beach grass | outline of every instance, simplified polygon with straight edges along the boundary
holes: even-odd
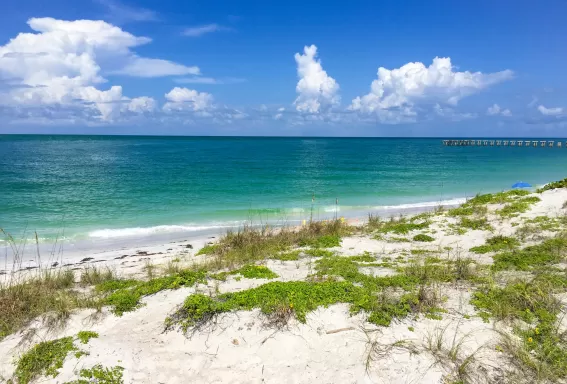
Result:
[[[209,261],[209,267],[220,269],[225,268],[233,268],[266,259],[276,257],[284,252],[288,252],[292,247],[307,246],[318,248],[334,247],[340,245],[341,237],[351,233],[354,229],[339,219],[327,222],[310,222],[298,228],[273,228],[269,226],[263,226],[258,228],[246,226],[237,231],[230,231],[215,244],[206,246],[206,251],[200,250],[198,254],[206,254],[211,257]]]

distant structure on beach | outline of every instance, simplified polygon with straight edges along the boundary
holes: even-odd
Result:
[[[563,141],[545,140],[494,140],[476,139],[474,140],[442,140],[444,146],[497,146],[540,147],[563,147]],[[567,149],[567,140],[564,145]]]

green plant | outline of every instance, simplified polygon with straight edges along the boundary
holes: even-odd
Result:
[[[428,235],[424,234],[418,234],[417,236],[416,234],[413,238],[414,241],[425,242],[433,242],[435,239],[432,237]]]
[[[323,249],[317,248],[313,248],[315,249],[307,249],[303,251],[305,255],[307,255],[315,257],[330,257],[335,255],[335,252]]]
[[[267,279],[271,279],[276,278],[279,276],[265,266],[247,265],[235,271],[240,274],[246,278]]]
[[[352,303],[363,290],[347,282],[309,282],[293,281],[291,282],[271,282],[255,288],[233,293],[222,294],[215,298],[197,294],[189,296],[181,307],[172,315],[165,320],[166,328],[170,329],[178,325],[186,332],[191,327],[203,325],[220,313],[238,310],[250,310],[257,307],[265,314],[270,314],[284,306],[288,307],[293,310],[295,317],[302,322],[306,321],[306,314],[320,306],[326,306],[340,302]]]
[[[109,285],[114,289],[105,299],[105,303],[111,306],[114,313],[119,316],[126,312],[135,310],[140,304],[141,297],[152,295],[163,290],[176,289],[185,286],[192,286],[198,283],[204,283],[206,275],[204,271],[198,271],[184,270],[177,274],[153,279],[148,281],[133,282],[127,280],[118,284],[115,281],[110,284],[104,285],[104,289],[109,289]]]
[[[299,246],[309,246],[317,248],[328,248],[340,246],[341,240],[338,235],[323,235],[323,236],[312,238],[314,239],[307,239],[300,241]]]
[[[36,345],[21,356],[17,363],[14,376],[18,384],[26,384],[31,382],[41,375],[56,377],[68,353],[77,349],[73,344],[73,337],[66,337],[64,338],[42,342]]]
[[[220,245],[218,244],[209,244],[211,245],[206,245],[202,248],[196,253],[196,256],[201,255],[210,255],[214,254],[218,249],[219,251]]]
[[[560,289],[565,291],[565,287],[558,287],[554,278],[536,276],[531,282],[519,281],[512,282],[502,288],[491,286],[484,287],[474,294],[471,302],[479,311],[480,316],[487,321],[491,317],[501,320],[522,320],[526,326],[514,326],[514,332],[519,338],[518,343],[502,332],[501,350],[507,353],[513,365],[529,376],[538,382],[556,381],[567,376],[567,338],[564,332],[560,332],[560,323],[561,303],[553,294]]]
[[[542,200],[536,196],[532,196],[530,197],[526,197],[513,202],[504,206],[501,210],[497,211],[500,216],[504,218],[514,217],[521,213],[528,211],[533,204]]]
[[[493,229],[491,225],[489,224],[487,219],[485,217],[474,219],[469,218],[465,217],[462,217],[460,221],[460,226],[464,228],[475,230],[485,230],[489,231]]]
[[[494,261],[493,266],[494,270],[514,269],[521,270],[529,270],[530,268],[558,263],[565,259],[565,254],[567,251],[567,237],[562,234],[554,238],[546,240],[541,243],[518,250],[514,250],[506,252],[493,256]]]
[[[500,235],[499,235],[488,238],[486,241],[486,244],[481,246],[473,247],[469,251],[480,254],[484,254],[490,252],[496,252],[507,249],[513,249],[519,246],[520,244],[518,240],[514,238]]]
[[[295,251],[279,253],[276,254],[271,256],[272,260],[273,259],[284,261],[294,261],[299,260],[299,256],[300,252],[299,250],[295,250]]]
[[[562,180],[553,182],[547,184],[541,188],[538,189],[537,192],[540,193],[550,190],[556,189],[565,188],[567,187],[567,178]]]
[[[99,364],[89,369],[81,369],[79,375],[79,379],[74,381],[65,383],[66,384],[88,384],[92,383],[103,384],[123,384],[123,372],[124,368],[117,366],[110,368],[106,368]]]
[[[362,255],[353,256],[349,257],[352,261],[363,262],[374,262],[376,261],[376,257],[372,256],[369,252],[365,251]]]
[[[91,331],[80,331],[77,335],[82,344],[87,344],[91,338],[98,338],[99,336],[99,334],[95,332]]]

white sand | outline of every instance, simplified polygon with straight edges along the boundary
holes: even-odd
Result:
[[[15,367],[14,362],[23,351],[39,341],[75,335],[82,330],[93,330],[101,335],[86,345],[75,343],[90,354],[78,358],[69,354],[57,378],[38,380],[43,383],[63,383],[77,378],[76,372],[99,363],[107,367],[118,365],[124,367],[124,383],[442,383],[450,378],[454,364],[445,360],[441,365],[425,348],[429,339],[445,329],[443,348],[448,351],[453,341],[465,338],[459,360],[476,351],[475,370],[478,382],[488,382],[498,377],[506,363],[495,347],[498,337],[493,324],[483,323],[469,303],[471,293],[469,287],[455,285],[446,287],[443,320],[409,318],[393,322],[390,327],[376,327],[366,322],[363,314],[350,316],[348,304],[340,304],[318,309],[308,315],[306,325],[293,320],[287,329],[279,331],[264,327],[262,316],[258,311],[230,313],[221,317],[217,325],[187,337],[177,330],[164,332],[164,319],[193,292],[235,292],[264,284],[268,280],[237,278],[232,276],[223,282],[163,292],[143,299],[146,306],[118,317],[105,310],[103,318],[93,319],[90,309],[74,313],[64,329],[47,331],[38,321],[27,329],[35,329],[35,335],[25,342],[23,332],[9,336],[0,342],[0,377],[9,378]],[[518,218],[502,221],[493,219],[494,233],[483,231],[470,231],[463,235],[446,234],[453,219],[445,216],[436,217],[435,222],[426,232],[437,239],[432,243],[394,243],[365,236],[356,236],[343,239],[342,246],[334,250],[345,256],[358,255],[366,251],[375,254],[379,263],[383,258],[410,257],[409,250],[416,249],[441,250],[440,258],[457,251],[482,263],[491,264],[491,255],[477,255],[468,251],[471,247],[484,244],[486,238],[495,234],[512,234],[516,229],[512,223],[542,215],[554,216],[566,213],[562,206],[567,199],[567,190],[554,190],[538,195],[543,199]],[[181,266],[203,261],[204,256],[193,256],[209,239],[191,242],[193,249],[186,248],[187,242],[109,252],[96,257],[107,260],[96,264],[112,266],[123,276],[140,277],[147,262],[160,265],[179,258]],[[312,259],[296,261],[268,261],[266,265],[279,275],[278,281],[304,280],[312,271]],[[401,340],[407,340],[419,353],[414,355],[405,349],[393,349],[366,365],[370,345],[386,345]],[[377,275],[393,274],[391,269],[373,267],[360,270]],[[344,328],[353,328],[335,333],[327,332]],[[151,255],[138,255],[139,250]]]

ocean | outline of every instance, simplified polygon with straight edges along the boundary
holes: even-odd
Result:
[[[567,148],[485,147],[444,147],[440,139],[201,137],[69,136],[29,135],[0,135],[0,227],[16,238],[33,237],[36,232],[40,241],[94,242],[149,238],[156,235],[174,234],[181,235],[206,231],[217,232],[247,223],[255,224],[294,225],[304,220],[340,217],[363,217],[371,213],[386,216],[413,209],[418,210],[442,204],[458,204],[474,194],[507,190],[517,181],[528,182],[535,186],[567,176]]]

